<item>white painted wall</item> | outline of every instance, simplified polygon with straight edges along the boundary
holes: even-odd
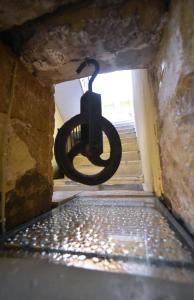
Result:
[[[66,121],[75,115],[80,113],[80,99],[83,93],[81,85],[79,80],[75,80],[71,81],[65,82],[55,85],[55,102],[57,106],[63,121]]]
[[[154,101],[154,97],[151,84],[149,81],[148,73],[147,70],[132,70],[133,95],[133,99],[136,125],[137,137],[141,155],[142,167],[144,178],[144,190],[154,192],[160,197],[162,190],[161,167],[160,166],[159,149],[157,136],[156,115],[156,109]]]
[[[59,111],[57,105],[55,105],[55,124],[54,135],[54,139],[55,139],[59,128],[61,128],[63,124],[64,123]],[[54,174],[58,168],[57,165],[54,154],[54,148],[53,151],[53,156],[52,163]]]

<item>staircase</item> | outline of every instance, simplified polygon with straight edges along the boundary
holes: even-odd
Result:
[[[138,145],[134,123],[135,122],[123,121],[121,122],[113,123],[118,132],[121,139],[122,149],[122,157],[120,165],[118,169],[112,178],[100,186],[94,187],[89,188],[93,190],[104,189],[108,189],[118,187],[124,189],[142,190],[143,177],[142,172],[141,162],[139,149]],[[74,163],[75,167],[82,173],[89,175],[95,174],[99,172],[102,168],[91,164],[86,157],[80,155],[75,158]],[[55,180],[55,186],[66,186],[67,190],[85,190],[84,185],[76,183],[67,178],[61,180]],[[109,144],[105,135],[103,141],[104,152],[103,153],[102,158],[106,159],[109,155]],[[87,185],[87,191],[88,187]]]
[[[109,184],[114,185],[112,184],[123,185],[130,185],[137,184],[141,185],[143,183],[143,179],[141,163],[139,148],[138,146],[136,134],[134,123],[125,121],[126,122],[113,123],[116,128],[119,134],[121,140],[122,148],[122,157],[120,165],[117,171],[113,177],[108,181],[104,184]]]

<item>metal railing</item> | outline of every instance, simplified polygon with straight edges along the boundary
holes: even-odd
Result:
[[[81,125],[78,125],[78,126],[74,128],[71,132],[70,137],[69,135],[67,145],[66,148],[67,146],[66,152],[68,153],[73,147],[73,146],[79,142],[81,138]]]

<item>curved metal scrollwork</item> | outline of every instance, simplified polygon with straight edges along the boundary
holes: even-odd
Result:
[[[93,64],[95,66],[95,70],[88,84],[88,90],[81,98],[81,113],[75,116],[65,123],[58,131],[55,142],[55,157],[60,170],[68,177],[74,181],[88,185],[96,185],[104,182],[111,178],[116,171],[120,163],[122,151],[120,139],[115,127],[106,119],[101,115],[101,98],[100,94],[94,93],[92,90],[92,84],[99,71],[99,65],[96,60],[87,58],[79,67],[76,72],[80,73],[87,65]],[[98,173],[94,175],[87,175],[78,171],[74,165],[74,158],[80,154],[85,155],[92,164],[103,167],[103,169]],[[110,149],[110,155],[108,159],[102,159],[101,156],[103,152],[103,131],[109,141]],[[69,138],[71,137],[72,133],[77,131],[77,128],[80,128],[76,137],[69,147]]]

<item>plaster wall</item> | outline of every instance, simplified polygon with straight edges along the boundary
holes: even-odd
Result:
[[[54,131],[54,140],[55,140],[58,130],[62,126],[64,122],[61,115],[57,105],[55,103],[55,114],[54,118],[55,122]],[[58,176],[58,168],[57,163],[55,159],[54,150],[54,144],[53,146],[53,156],[52,160],[53,174],[53,178],[54,178]]]
[[[155,90],[158,101],[159,133],[164,192],[164,195],[168,200],[174,214],[182,220],[192,233],[194,233],[194,186],[193,182],[194,176],[194,20],[194,0],[174,0],[171,5],[171,9],[169,17],[169,22],[164,35],[158,59],[156,71],[157,75]]]
[[[145,191],[154,192],[157,196],[161,196],[162,192],[162,185],[161,170],[159,152],[158,138],[156,129],[157,125],[156,112],[156,104],[154,100],[154,96],[152,86],[152,84],[150,80],[148,70],[134,70],[131,72],[132,76],[133,92],[133,100],[135,116],[135,120],[137,136],[141,157],[143,176],[144,174],[144,182],[143,186]]]
[[[72,80],[74,81],[69,81],[65,82],[55,85],[55,102],[57,106],[63,121],[64,122],[76,115],[80,113],[80,99],[83,94],[83,91],[79,80]]]
[[[83,93],[83,91],[79,80],[75,80],[71,81],[65,82],[55,85],[55,121],[54,140],[56,136],[58,131],[58,130],[67,120],[80,113],[80,99]],[[52,162],[53,170],[53,174],[54,178],[58,178],[59,175],[58,170],[58,166],[56,162],[54,155],[53,158]]]
[[[0,191],[6,193],[6,199],[5,212],[7,228],[20,224],[45,211],[51,207],[52,189],[52,168],[51,164],[53,139],[54,121],[54,110],[53,91],[51,87],[44,88],[39,83],[26,69],[10,51],[2,44],[0,44],[0,63],[1,67],[0,80],[0,161],[1,168],[0,185]],[[10,120],[8,126],[6,145],[4,144],[3,139],[5,132],[5,123],[7,116],[10,98],[10,83],[13,66],[17,61],[17,66],[15,76],[15,83],[13,103]],[[3,157],[5,157],[5,163],[2,165]],[[4,183],[2,182],[2,178],[5,178]]]

